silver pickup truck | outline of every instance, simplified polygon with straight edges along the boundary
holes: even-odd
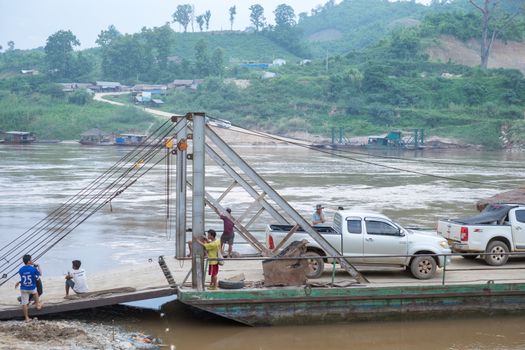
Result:
[[[460,219],[449,219],[439,220],[437,231],[440,235],[447,239],[451,247],[453,252],[462,253],[471,253],[463,256],[467,259],[474,259],[478,256],[474,253],[491,253],[482,256],[487,264],[496,266],[503,265],[507,262],[509,256],[507,252],[525,252],[525,205],[515,204],[493,204],[488,206],[480,213],[472,217]]]
[[[429,233],[406,229],[381,214],[369,212],[339,211],[335,214],[333,226],[313,226],[332,246],[344,256],[350,257],[349,260],[352,264],[359,265],[394,266],[409,267],[413,276],[419,279],[428,279],[434,276],[438,266],[442,267],[445,261],[443,256],[432,256],[432,254],[446,254],[451,252],[447,241],[433,232]],[[304,231],[298,230],[290,239],[297,240],[305,239],[309,242],[307,246],[307,254],[314,263],[308,276],[310,278],[320,277],[324,269],[324,262],[330,262],[325,251]],[[266,241],[270,249],[274,249],[293,227],[290,225],[268,225],[266,232]]]

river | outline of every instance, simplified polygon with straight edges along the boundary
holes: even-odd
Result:
[[[519,186],[523,186],[525,173],[519,166],[525,164],[525,153],[483,152],[474,150],[409,152],[388,155],[404,157],[406,161],[343,153],[340,157],[291,146],[257,146],[234,147],[239,154],[305,217],[309,218],[316,203],[326,205],[326,214],[329,219],[338,206],[379,211],[408,226],[435,227],[438,218],[463,216],[474,212],[476,200]],[[141,327],[180,349],[268,349],[283,348],[307,350],[325,348],[393,349],[525,349],[525,333],[521,329],[525,316],[349,324],[305,327],[248,328],[225,321],[189,319],[172,311],[164,316],[139,316]],[[114,200],[111,207],[104,208],[80,226],[41,259],[47,275],[59,275],[65,273],[72,259],[80,259],[90,272],[102,271],[111,267],[137,263],[162,255],[174,255],[173,219],[166,220],[166,189],[164,168],[150,173],[134,186]],[[87,147],[74,143],[24,145],[21,146],[0,145],[0,242],[7,242],[23,232],[89,183],[123,156],[130,149],[115,147]],[[206,185],[209,192],[216,197],[232,183],[222,169],[208,160]],[[222,202],[233,209],[233,215],[240,215],[251,205],[251,198],[238,186]],[[211,211],[207,213],[206,227],[221,229],[221,223]],[[406,170],[412,173],[349,159],[354,158]],[[269,218],[263,215],[254,228],[262,229]],[[249,246],[238,244],[237,249],[242,252],[250,251]],[[419,173],[433,174],[440,177],[425,176]],[[135,326],[122,320],[123,326]]]

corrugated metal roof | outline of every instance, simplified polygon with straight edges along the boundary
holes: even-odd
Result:
[[[121,87],[121,84],[118,82],[113,82],[97,81],[96,84],[98,86],[107,87],[111,88],[112,87]]]
[[[31,132],[15,131],[7,131],[9,132],[5,132],[5,134],[18,135],[29,135],[30,133]]]

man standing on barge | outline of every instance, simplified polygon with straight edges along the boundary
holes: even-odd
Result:
[[[312,215],[312,224],[315,225],[322,224],[326,222],[325,217],[323,211],[324,208],[322,204],[318,204],[317,203],[315,212]]]

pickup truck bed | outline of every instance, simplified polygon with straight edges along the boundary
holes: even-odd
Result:
[[[293,225],[277,224],[270,224],[269,227],[271,231],[281,231],[288,232],[294,227]],[[323,234],[337,234],[337,232],[330,226],[314,226],[314,228],[318,233]],[[300,228],[296,231],[304,233],[304,229]]]
[[[516,251],[525,251],[525,206],[516,204],[494,204],[487,207],[479,214],[463,219],[454,219],[438,220],[437,233],[447,239],[451,247],[453,252],[464,253],[489,253],[482,256],[488,265],[502,265],[506,263],[508,259],[508,253]],[[465,258],[475,259],[477,255],[464,255]]]

